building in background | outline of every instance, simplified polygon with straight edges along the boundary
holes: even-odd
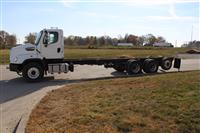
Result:
[[[156,47],[174,47],[171,43],[161,42],[157,42],[159,43],[154,43],[153,46]]]
[[[117,46],[133,46],[133,44],[131,43],[117,43]]]

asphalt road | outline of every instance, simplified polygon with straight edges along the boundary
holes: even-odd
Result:
[[[87,80],[96,80],[100,79],[117,77],[126,76],[124,73],[119,73],[115,71],[111,68],[107,69],[102,66],[89,66],[85,65],[81,66],[75,66],[75,72],[66,74],[54,75],[54,77],[50,76],[45,77],[44,81],[36,83],[27,83],[19,76],[15,73],[7,70],[5,65],[1,65],[0,73],[1,77],[0,84],[0,133],[12,133],[17,126],[16,132],[23,133],[25,128],[28,117],[32,110],[46,93],[54,89],[57,89],[69,83],[73,83],[80,82]],[[182,63],[180,71],[200,70],[200,59],[186,59],[181,61]],[[171,69],[170,72],[176,72],[178,69]],[[162,71],[159,71],[159,73],[166,73]],[[138,76],[144,76],[143,74]]]

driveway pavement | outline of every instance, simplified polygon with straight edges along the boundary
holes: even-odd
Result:
[[[96,80],[100,79],[127,76],[123,73],[119,73],[110,68],[107,69],[102,66],[90,66],[86,65],[80,66],[75,66],[75,72],[66,74],[54,75],[54,77],[50,76],[45,77],[44,81],[36,83],[29,83],[25,82],[22,78],[15,73],[7,70],[5,65],[1,65],[0,68],[1,77],[0,84],[0,133],[10,133],[17,129],[16,132],[23,133],[25,128],[28,117],[32,110],[46,93],[52,90],[57,89],[69,83],[73,83],[80,82],[87,80]],[[182,61],[181,71],[200,70],[200,59],[186,59]],[[178,69],[171,69],[170,72],[174,72]],[[159,71],[160,74],[164,72]]]

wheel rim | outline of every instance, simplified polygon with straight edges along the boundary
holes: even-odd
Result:
[[[27,70],[29,71],[27,73],[29,78],[32,79],[37,79],[39,77],[40,73],[39,69],[35,67],[33,67]]]
[[[155,72],[157,69],[157,65],[153,63],[150,65],[150,68],[151,72]]]
[[[139,64],[136,64],[132,65],[131,69],[132,67],[131,71],[134,73],[138,73],[140,70],[140,65]]]
[[[164,66],[165,68],[169,68],[171,65],[171,61],[167,60],[165,61],[164,62]]]

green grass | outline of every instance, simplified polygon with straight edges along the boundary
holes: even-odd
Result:
[[[77,48],[65,48],[65,58],[99,58],[104,57],[108,58],[124,56],[132,57],[136,57],[155,56],[160,56],[158,55],[165,56],[172,56],[178,53],[179,52],[183,52],[189,49],[185,48],[152,48],[148,47],[146,48],[108,48],[104,49],[104,48],[95,49],[91,49],[81,48],[83,49]],[[8,64],[9,62],[9,50],[5,49],[7,50],[0,50],[0,64]]]
[[[179,52],[187,51],[185,50],[187,49],[175,48],[167,48],[163,49],[65,49],[65,57],[68,58],[82,58],[99,57],[104,57],[108,58],[124,56],[140,57],[151,56],[160,56],[158,55],[167,56],[172,56]]]
[[[162,132],[187,133],[195,133],[200,132],[200,71],[193,71],[195,72],[172,73],[141,77],[123,78],[118,79],[102,80],[79,83],[80,84],[70,84],[58,90],[50,92],[47,96],[45,96],[33,111],[28,122],[26,129],[27,132],[64,132],[62,131],[71,132],[107,132],[111,133],[130,132],[147,132],[158,133]]]
[[[7,49],[0,49],[0,64],[8,64],[9,62],[9,50]]]

